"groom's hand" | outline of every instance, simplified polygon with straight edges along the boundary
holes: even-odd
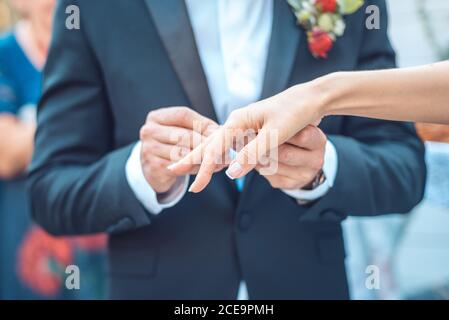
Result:
[[[175,184],[177,177],[173,172],[167,169],[169,165],[181,159],[202,142],[204,138],[208,136],[219,127],[214,121],[213,121],[186,107],[170,107],[156,110],[149,113],[145,125],[141,128],[140,135],[140,139],[142,144],[141,155],[141,162],[144,175],[147,181],[155,191],[157,193],[163,193],[169,191],[171,187]],[[190,173],[193,174],[199,169],[195,166]]]
[[[297,190],[308,186],[315,178],[323,168],[326,143],[327,139],[325,135],[320,129],[315,126],[310,125],[301,131],[286,143],[280,146],[278,152],[278,162],[275,174],[265,176],[273,188],[291,190]],[[264,172],[259,165],[256,169],[262,174]],[[272,159],[269,161],[277,161]]]

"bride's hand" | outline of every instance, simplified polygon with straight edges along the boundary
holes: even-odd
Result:
[[[255,139],[246,140],[245,144],[231,163],[226,173],[233,180],[244,176],[262,162],[268,153],[284,143],[309,124],[317,124],[322,116],[323,99],[318,86],[314,81],[309,83],[295,86],[273,97],[250,105],[232,112],[227,122],[204,142],[179,162],[168,168],[179,175],[188,173],[193,165],[202,164],[194,182],[188,191],[195,192],[201,192],[209,183],[213,174],[228,158],[229,150],[236,148],[236,138],[251,132],[256,133]]]

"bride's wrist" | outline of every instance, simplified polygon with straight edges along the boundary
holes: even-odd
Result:
[[[337,105],[337,101],[339,101],[342,93],[339,88],[339,84],[341,83],[343,73],[331,73],[315,80],[317,88],[319,95],[319,107],[320,113],[322,117],[333,115],[334,112]]]
[[[308,101],[304,107],[308,109],[310,114],[316,119],[320,119],[332,113],[333,102],[338,99],[338,91],[334,89],[334,85],[336,74],[331,74],[316,79],[310,82],[298,86],[298,90],[302,90],[302,98]]]
[[[352,72],[336,72],[320,78],[321,84],[321,89],[323,92],[323,99],[324,103],[322,108],[323,116],[340,115],[350,114],[354,108],[359,106],[358,96],[357,93],[360,88],[360,83],[359,76]]]
[[[290,113],[292,117],[296,117],[302,119],[307,119],[312,122],[334,113],[338,103],[342,97],[341,89],[339,84],[344,77],[342,73],[334,73],[316,79],[312,81],[294,86],[277,96],[283,106],[290,106]]]

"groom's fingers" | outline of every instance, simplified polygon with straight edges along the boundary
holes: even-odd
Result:
[[[202,148],[201,153],[203,157],[199,171],[189,190],[191,192],[197,193],[202,191],[209,183],[214,173],[222,169],[226,164],[226,160],[228,159],[227,154],[233,146],[235,135],[235,131],[224,126],[209,139],[207,141]],[[196,155],[192,155],[193,158]]]
[[[156,156],[163,159],[168,160],[172,163],[180,160],[190,153],[191,149],[187,147],[180,146],[161,143],[155,140],[154,140],[142,145],[142,149],[145,155],[150,156]]]
[[[168,169],[174,173],[178,175],[184,175],[190,172],[194,166],[199,165],[201,165],[202,155],[206,144],[205,142],[200,145],[191,151],[189,154],[179,161],[169,166]]]
[[[187,107],[170,107],[168,108],[164,108],[153,111],[148,114],[147,121],[153,121],[163,125],[170,126],[182,127],[188,129],[190,129],[202,134],[212,129],[209,129],[213,127],[217,128],[218,126],[214,121],[205,117],[201,115],[195,111]]]
[[[211,136],[201,144],[194,149],[186,156],[182,159],[176,163],[170,166],[169,169],[176,174],[181,175],[188,173],[194,166],[199,165],[203,165],[203,161],[206,150],[210,143],[213,143]]]
[[[152,140],[156,140],[162,143],[173,145],[177,145],[183,147],[187,147],[192,149],[196,147],[204,141],[204,136],[197,132],[187,129],[178,127],[161,125],[157,123],[151,122],[144,125],[141,130],[140,135],[141,140],[145,141]]]
[[[290,144],[296,146],[303,149],[310,150],[315,150],[321,147],[326,143],[327,139],[324,133],[320,129],[313,125],[309,125],[298,133],[287,142]]]
[[[201,164],[199,171],[194,181],[189,190],[196,193],[202,191],[209,183],[213,174],[217,171],[221,170],[227,165],[227,152],[232,146],[233,139],[232,138],[232,132],[223,128],[221,128],[183,159],[177,163],[169,167],[171,171],[179,175],[185,174],[190,171],[193,166],[197,164]]]

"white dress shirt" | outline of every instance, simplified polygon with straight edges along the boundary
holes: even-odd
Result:
[[[262,91],[273,20],[273,0],[185,0],[197,44],[198,49],[219,123],[224,123],[231,112],[236,109],[260,100]],[[184,196],[188,186],[188,177],[180,178],[175,186],[163,197],[158,196],[147,182],[142,171],[140,159],[141,144],[137,142],[126,165],[126,174],[128,183],[138,199],[147,210],[153,214],[159,214],[163,209],[171,207],[178,203]],[[325,158],[323,170],[327,179],[325,183],[313,191],[297,190],[282,190],[288,195],[298,200],[305,201],[315,200],[325,195],[334,183],[338,165],[337,153],[332,143],[328,142],[326,146]],[[246,289],[243,282],[238,299],[247,299]]]

